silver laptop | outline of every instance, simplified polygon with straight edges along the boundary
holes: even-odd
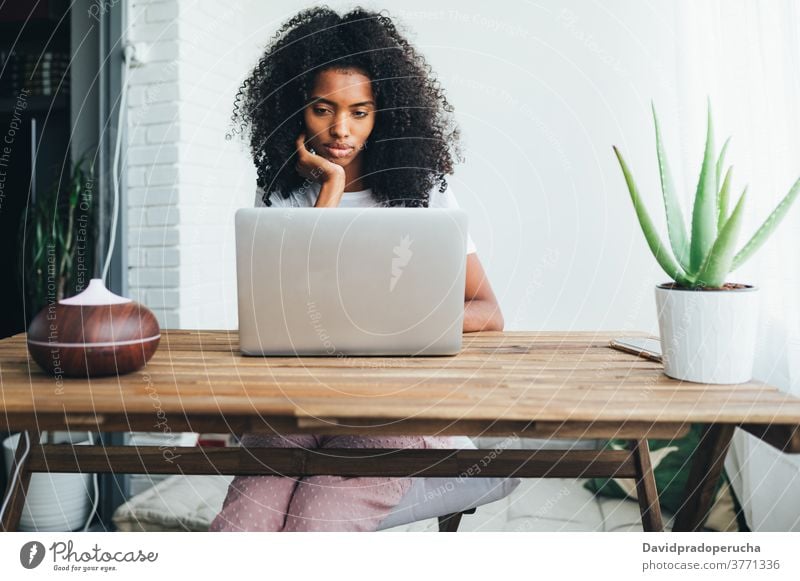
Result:
[[[321,356],[372,355],[453,355],[461,350],[465,287],[467,215],[463,210],[432,208],[246,208],[236,212],[238,306],[240,349],[245,355],[317,355]]]

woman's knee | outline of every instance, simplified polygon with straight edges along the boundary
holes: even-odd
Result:
[[[282,528],[286,511],[297,483],[296,478],[269,476],[237,476],[230,484],[221,510],[213,522],[209,530],[214,531],[230,530],[235,531],[278,531]]]
[[[254,503],[240,497],[225,506],[212,522],[209,528],[209,532],[277,532],[283,529],[285,519],[285,515],[282,511],[270,506]]]

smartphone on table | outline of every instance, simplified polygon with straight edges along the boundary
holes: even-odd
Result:
[[[660,340],[658,339],[643,337],[621,337],[610,340],[610,346],[621,351],[643,357],[654,361],[661,362],[662,356]]]

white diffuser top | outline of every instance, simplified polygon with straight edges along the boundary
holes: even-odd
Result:
[[[106,288],[102,279],[96,278],[90,280],[88,287],[80,293],[72,297],[59,301],[60,304],[81,306],[96,305],[123,304],[131,302],[131,299],[119,296],[113,293]]]

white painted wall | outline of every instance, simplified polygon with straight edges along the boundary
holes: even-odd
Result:
[[[454,183],[461,204],[469,210],[472,231],[481,257],[501,302],[508,329],[586,329],[655,328],[652,285],[664,279],[646,248],[610,145],[625,146],[644,184],[651,184],[652,201],[657,204],[654,147],[646,152],[633,151],[627,139],[650,134],[649,98],[668,108],[674,103],[674,44],[669,27],[672,13],[652,2],[607,2],[599,3],[549,1],[500,4],[446,2],[404,2],[398,13],[407,24],[414,42],[425,52],[447,89],[463,128],[467,150],[465,163],[456,173]]]
[[[649,107],[651,97],[658,103],[666,129],[675,113],[673,14],[658,2],[618,1],[598,3],[548,1],[495,4],[387,0],[371,7],[387,8],[406,29],[411,40],[426,55],[447,91],[463,130],[467,158],[451,181],[460,203],[469,212],[473,237],[501,304],[509,329],[656,329],[652,285],[664,279],[644,243],[610,145],[623,146],[658,217],[657,177]],[[234,209],[252,204],[255,175],[244,143],[225,140],[234,93],[278,24],[306,4],[285,1],[220,3],[209,0],[131,1],[131,38],[151,43],[152,63],[132,73],[129,114],[128,189],[131,293],[155,309],[163,325],[190,328],[236,328],[233,228]],[[348,7],[350,3],[332,2],[333,7]]]
[[[254,169],[241,143],[224,139],[230,128],[231,102],[259,46],[243,42],[243,32],[262,20],[253,21],[247,3],[133,0],[130,5],[129,38],[147,44],[147,65],[133,69],[130,75],[128,143],[127,156],[130,267],[129,282],[131,295],[152,307],[164,327],[229,328],[236,327],[235,268],[233,246],[233,213],[238,208],[252,203],[255,180]]]

